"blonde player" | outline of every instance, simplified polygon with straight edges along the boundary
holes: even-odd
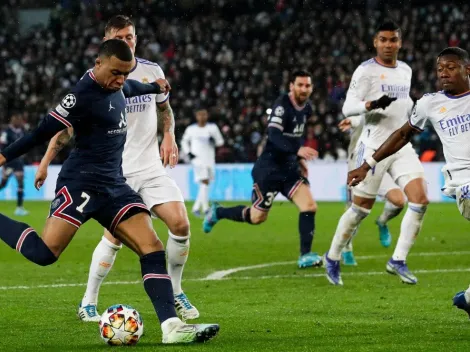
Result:
[[[169,236],[166,249],[168,258],[168,270],[174,291],[176,308],[183,320],[199,318],[199,312],[190,302],[181,287],[183,267],[187,260],[189,249],[190,228],[183,197],[177,185],[167,174],[165,170],[166,165],[174,166],[178,160],[178,151],[174,137],[174,117],[169,101],[169,95],[153,95],[149,94],[126,99],[127,139],[123,154],[123,172],[128,184],[141,195],[148,208],[168,226]],[[122,245],[107,230],[93,253],[86,291],[78,309],[78,316],[83,321],[99,321],[100,317],[97,312],[98,294],[102,283],[108,274]],[[115,38],[123,40],[135,51],[136,41],[135,26],[129,17],[120,15],[110,18],[105,29],[105,40]],[[72,135],[72,131],[58,133],[50,143],[47,152],[43,158],[37,172],[35,183],[37,187],[41,186],[47,176],[47,167],[57,154],[66,144]],[[157,64],[136,57],[135,66],[128,78],[144,82],[152,82],[159,78],[165,78],[164,73]],[[157,135],[157,113],[161,122],[164,136],[160,150],[160,156]],[[109,110],[116,108],[110,105]]]
[[[216,124],[208,122],[209,115],[207,109],[203,108],[198,108],[195,113],[196,119],[196,123],[187,127],[182,138],[182,150],[189,158],[193,166],[195,182],[199,184],[199,189],[197,197],[192,209],[194,215],[199,216],[208,212],[209,208],[209,184],[214,179],[215,167],[215,148],[224,145],[224,140],[220,131]]]
[[[378,147],[377,151],[372,155],[357,169],[350,172],[348,176],[348,182],[352,185],[356,185],[364,180],[369,170],[383,161],[404,149],[415,134],[422,132],[427,121],[432,124],[442,143],[446,164],[442,170],[445,181],[443,193],[456,199],[457,206],[462,216],[470,221],[470,80],[470,60],[468,52],[460,48],[452,47],[444,49],[437,57],[437,76],[443,91],[425,95],[417,102],[409,121],[392,133],[386,141]],[[455,294],[453,301],[455,306],[465,311],[470,315],[470,288]]]
[[[400,214],[406,201],[403,193],[400,188],[393,180],[388,171],[384,176],[378,192],[379,197],[385,199],[385,205],[381,215],[375,220],[379,230],[379,238],[382,245],[387,248],[391,245],[391,235],[387,223]],[[355,169],[357,164],[354,152],[359,140],[361,134],[363,130],[364,120],[363,115],[349,117],[341,121],[338,126],[342,132],[346,132],[350,131],[350,141],[348,149],[348,171]],[[355,266],[357,263],[354,256],[352,243],[358,229],[356,230],[342,251],[343,265]],[[352,205],[352,188],[348,186],[348,207]]]
[[[361,64],[354,73],[343,109],[344,116],[365,115],[364,127],[356,153],[356,159],[360,164],[364,160],[369,160],[374,152],[391,134],[404,123],[411,112],[413,103],[409,95],[411,80],[411,68],[403,62],[397,60],[398,52],[401,46],[401,31],[394,22],[385,22],[377,30],[374,39],[374,45],[377,51],[377,56]],[[409,142],[399,153],[375,165],[365,181],[353,189],[353,203],[340,219],[329,251],[325,254],[326,274],[331,284],[338,285],[343,284],[340,272],[340,259],[342,250],[360,223],[370,212],[375,200],[385,173],[389,172],[393,179],[404,191],[408,200],[408,208],[401,224],[400,235],[394,253],[386,265],[387,272],[398,276],[404,283],[417,284],[417,279],[410,271],[406,263],[407,256],[420,230],[428,202],[424,178],[424,169]]]

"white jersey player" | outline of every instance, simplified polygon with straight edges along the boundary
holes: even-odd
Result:
[[[224,145],[224,140],[220,131],[217,125],[213,123],[208,123],[208,111],[202,107],[195,112],[197,123],[191,125],[187,127],[183,135],[181,144],[183,153],[189,157],[193,166],[194,176],[195,182],[199,184],[199,189],[197,197],[192,209],[192,212],[197,216],[201,216],[201,209],[203,214],[206,214],[209,209],[209,184],[214,179],[215,173],[215,148]]]
[[[385,205],[381,215],[376,220],[379,232],[379,238],[382,245],[386,248],[390,246],[392,237],[389,230],[387,223],[401,213],[405,203],[405,197],[399,186],[395,183],[390,174],[388,172],[384,174],[378,193],[379,197],[385,199]],[[342,132],[350,131],[350,142],[348,148],[348,172],[358,167],[355,152],[361,135],[363,130],[364,122],[364,115],[358,115],[343,119],[338,126]],[[353,235],[344,248],[342,254],[343,264],[353,266],[357,265],[353,252],[352,240],[357,233],[357,228]],[[348,208],[352,202],[352,188],[347,185],[348,195]]]
[[[190,302],[181,288],[182,272],[188,256],[190,231],[188,218],[182,194],[175,182],[168,176],[165,170],[166,165],[174,166],[178,161],[178,150],[174,136],[174,119],[169,100],[169,94],[149,94],[126,99],[127,138],[123,154],[123,172],[128,184],[140,195],[151,212],[167,225],[169,234],[166,251],[168,258],[168,272],[171,278],[175,299],[175,306],[183,320],[199,318],[199,312]],[[115,260],[117,252],[123,245],[105,229],[105,234],[93,253],[87,288],[78,310],[78,317],[84,321],[99,321],[100,317],[97,312],[98,295],[101,284],[109,272]],[[134,52],[136,44],[135,26],[128,17],[119,15],[110,19],[105,30],[105,40],[114,38],[124,40]],[[160,78],[165,78],[163,71],[156,63],[137,58],[135,66],[128,78],[143,82],[153,82]],[[47,174],[47,167],[57,153],[70,137],[70,133],[59,133],[51,142],[38,170],[35,182],[37,186],[41,186]],[[157,134],[157,110],[164,136],[160,150],[159,148]]]
[[[431,123],[442,142],[446,164],[442,170],[445,181],[443,193],[456,199],[458,209],[463,217],[470,221],[470,80],[470,60],[468,52],[460,48],[452,47],[443,50],[438,56],[437,63],[437,76],[443,91],[425,95],[417,102],[409,121],[393,133],[377,150],[372,156],[357,169],[350,172],[347,180],[353,185],[357,184],[365,179],[368,171],[376,164],[400,152],[412,138],[416,134],[423,130],[427,121]],[[470,288],[456,294],[453,301],[455,306],[466,311],[470,316]]]
[[[385,22],[377,30],[374,39],[374,45],[377,51],[377,56],[361,64],[354,73],[343,109],[344,116],[364,115],[365,123],[356,152],[356,159],[359,164],[364,160],[368,160],[377,148],[398,128],[405,123],[414,103],[409,96],[412,72],[410,67],[403,62],[397,60],[398,52],[401,46],[401,31],[394,22]],[[428,203],[424,179],[424,169],[409,142],[399,153],[375,165],[364,182],[353,189],[353,203],[340,219],[330,248],[325,257],[327,277],[332,284],[342,285],[340,270],[341,252],[361,221],[369,214],[374,203],[384,176],[388,171],[394,180],[404,191],[408,199],[408,208],[402,222],[400,234],[394,253],[386,265],[387,272],[398,276],[404,283],[417,284],[417,279],[409,270],[406,263],[407,256],[419,232]]]

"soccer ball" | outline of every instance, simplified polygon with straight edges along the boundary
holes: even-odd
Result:
[[[139,340],[143,333],[143,322],[139,313],[133,308],[127,305],[118,304],[110,307],[102,314],[99,324],[100,331],[100,335],[105,342],[111,345],[135,345]]]

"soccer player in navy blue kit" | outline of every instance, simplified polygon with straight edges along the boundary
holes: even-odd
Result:
[[[11,175],[14,174],[17,181],[17,207],[15,211],[15,215],[20,216],[24,216],[29,213],[23,208],[24,190],[24,163],[22,158],[18,158],[4,165],[0,185],[0,190],[5,188]],[[17,140],[21,138],[25,135],[24,122],[22,116],[16,112],[11,118],[10,125],[0,134],[0,150],[4,149]]]
[[[315,227],[315,217],[317,205],[312,196],[307,178],[307,169],[306,160],[311,160],[319,155],[314,149],[302,146],[304,127],[307,120],[312,114],[312,108],[308,100],[313,90],[311,73],[302,70],[298,70],[292,73],[290,84],[290,93],[282,95],[275,101],[268,122],[268,138],[263,151],[256,162],[252,171],[252,175],[254,182],[252,196],[252,207],[241,205],[235,207],[225,208],[215,203],[204,220],[203,228],[206,233],[210,232],[217,222],[224,219],[251,224],[259,224],[267,220],[268,213],[277,194],[281,193],[299,208],[300,255],[298,262],[299,268],[303,268],[322,265],[322,259],[318,254],[311,252]]]
[[[112,39],[102,43],[94,68],[86,73],[74,88],[34,131],[11,145],[0,154],[0,166],[25,153],[34,146],[46,141],[65,128],[73,127],[77,145],[63,165],[57,181],[55,198],[51,204],[50,212],[41,238],[29,225],[15,221],[0,214],[0,238],[31,261],[42,266],[53,264],[72,239],[79,227],[92,217],[138,255],[140,259],[144,287],[153,304],[161,325],[164,343],[182,343],[207,341],[216,335],[219,328],[217,324],[188,325],[183,323],[176,315],[171,281],[167,272],[164,247],[153,229],[150,214],[139,195],[128,186],[122,172],[122,154],[126,137],[127,124],[126,117],[126,97],[148,94],[167,93],[170,88],[166,80],[160,79],[151,84],[143,84],[126,78],[134,66],[134,57],[130,48],[124,41]]]

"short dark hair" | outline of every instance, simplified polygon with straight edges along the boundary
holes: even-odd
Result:
[[[382,31],[398,31],[401,37],[401,29],[399,25],[394,21],[390,19],[386,19],[388,20],[385,20],[377,26],[375,33],[377,34]]]
[[[135,29],[135,27],[134,23],[131,19],[130,17],[123,15],[116,15],[112,17],[111,17],[108,21],[105,28],[105,33],[109,33],[112,30],[120,30],[125,28],[131,26]]]
[[[126,42],[122,40],[116,39],[110,39],[103,42],[100,46],[98,52],[98,56],[103,57],[110,57],[114,56],[120,60],[128,62],[132,61],[134,57],[132,52],[130,48]]]
[[[312,80],[313,78],[312,74],[308,71],[307,70],[299,69],[300,70],[295,70],[291,73],[290,82],[293,83],[294,83],[297,77],[310,77]]]
[[[199,111],[203,111],[204,110],[209,111],[209,109],[207,105],[207,104],[200,102],[202,103],[198,103],[194,108],[194,111],[195,113]]]
[[[467,64],[470,60],[470,58],[469,53],[465,50],[459,47],[448,47],[440,52],[438,55],[438,59],[439,58],[446,55],[452,55],[456,56],[462,61]]]

